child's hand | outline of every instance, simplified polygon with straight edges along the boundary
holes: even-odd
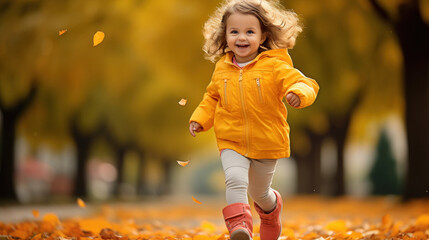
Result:
[[[203,130],[202,126],[199,123],[195,122],[191,122],[189,127],[189,131],[192,136],[195,137],[195,135],[196,137],[195,132],[197,133]]]
[[[288,103],[293,107],[299,107],[299,106],[301,102],[299,98],[295,93],[291,92],[287,94],[286,98]]]

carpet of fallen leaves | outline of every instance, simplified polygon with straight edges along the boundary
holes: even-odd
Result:
[[[215,201],[197,204],[191,200],[186,204],[174,202],[130,203],[119,203],[107,205],[95,205],[86,206],[82,200],[78,199],[78,206],[92,212],[87,216],[73,216],[60,220],[54,212],[41,214],[36,208],[32,212],[33,218],[17,222],[0,222],[0,240],[108,240],[143,240],[147,239],[162,240],[180,239],[185,240],[222,240],[230,238],[223,223],[221,212],[222,207]],[[282,214],[283,224],[282,233],[280,239],[429,239],[429,200],[417,200],[405,203],[400,202],[397,198],[388,197],[367,199],[308,197],[298,197],[286,198]],[[259,240],[259,219],[254,211],[254,239]]]

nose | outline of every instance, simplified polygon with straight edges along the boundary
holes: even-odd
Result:
[[[246,39],[245,34],[239,34],[238,36],[238,40],[245,40]]]

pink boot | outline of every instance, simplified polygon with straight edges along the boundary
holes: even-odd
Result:
[[[230,240],[251,240],[252,238],[253,226],[251,212],[249,204],[239,203],[235,203],[227,206],[223,209],[223,214],[225,221],[227,227],[230,234]]]
[[[276,196],[276,205],[275,209],[268,213],[267,213],[263,210],[255,203],[254,204],[256,210],[260,217],[261,221],[260,232],[260,236],[261,240],[276,240],[280,237],[282,225],[281,227],[281,223],[282,200],[281,196],[277,191],[273,190]]]

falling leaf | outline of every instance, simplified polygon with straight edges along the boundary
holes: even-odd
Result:
[[[197,203],[200,204],[202,203],[195,198],[193,197],[195,196],[192,196],[192,200]]]
[[[64,29],[59,31],[59,36],[63,35],[66,31],[67,33],[67,29]]]
[[[35,218],[38,218],[40,214],[38,210],[32,210],[32,213]]]
[[[189,161],[177,161],[178,164],[184,167],[185,165],[186,167],[189,163]]]
[[[82,208],[85,208],[86,206],[84,201],[80,198],[78,198],[77,201],[78,206]]]
[[[93,39],[93,46],[96,46],[102,42],[103,42],[105,36],[104,32],[98,31],[94,34]]]
[[[179,101],[179,105],[184,106],[186,105],[187,101],[187,99],[182,99]]]

